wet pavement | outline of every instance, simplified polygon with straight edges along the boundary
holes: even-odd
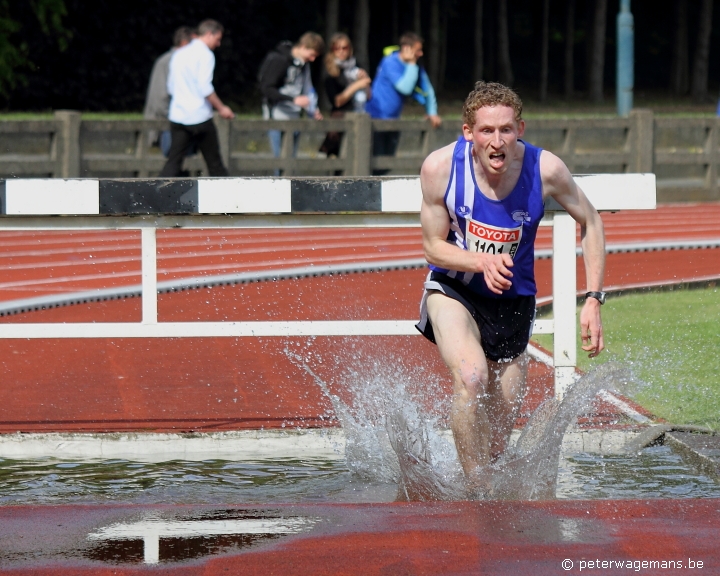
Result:
[[[368,505],[296,505],[257,507],[156,506],[152,507],[112,506],[0,507],[0,574],[134,574],[147,571],[159,574],[274,574],[357,575],[386,574],[577,574],[586,571],[609,573],[682,574],[687,573],[720,574],[720,550],[714,543],[720,530],[720,499],[696,500],[405,503]]]

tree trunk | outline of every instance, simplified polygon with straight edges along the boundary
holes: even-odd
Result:
[[[339,21],[339,0],[326,0],[326,16],[325,39],[326,43],[330,41],[331,36],[338,31]]]
[[[354,54],[358,62],[365,67],[369,67],[369,56],[368,43],[369,31],[370,13],[369,0],[356,0],[355,11],[353,39],[354,50]]]
[[[483,63],[484,56],[483,51],[483,0],[475,0],[475,20],[474,43],[474,79],[476,82],[483,79],[484,70]]]
[[[421,36],[422,36],[422,30],[421,7],[421,0],[414,0],[413,23],[413,32]]]
[[[604,62],[605,58],[607,5],[607,0],[595,0],[595,8],[593,22],[593,34],[592,57],[590,65],[590,84],[589,89],[591,102],[598,103],[603,102]]]
[[[447,59],[447,39],[448,23],[449,19],[448,14],[448,9],[442,11],[441,16],[440,46],[438,79],[438,83],[435,87],[436,91],[442,91],[444,88],[446,69]]]
[[[670,83],[673,94],[678,95],[686,95],[689,89],[688,58],[688,27],[687,0],[675,0],[675,20],[676,24],[671,69],[671,79]]]
[[[428,64],[430,81],[437,90],[439,77],[440,59],[440,29],[441,29],[439,0],[431,0],[430,10],[430,14],[428,52]]]
[[[593,11],[594,13],[592,2],[586,1],[584,6],[585,16],[584,21],[585,37],[584,62],[582,68],[584,71],[584,82],[583,91],[586,92],[589,98],[591,79],[591,66],[593,51],[593,35],[594,31],[593,22]]]
[[[574,47],[575,25],[575,0],[567,0],[566,7],[566,14],[564,66],[564,93],[566,100],[572,99],[574,91]]]
[[[693,65],[692,84],[692,95],[694,100],[698,102],[705,101],[708,97],[708,76],[710,45],[710,41],[712,26],[712,20],[713,0],[702,0],[700,9],[699,22],[695,53]]]
[[[398,0],[392,0],[392,43],[396,42],[399,37],[400,32],[399,29],[399,13]]]
[[[488,49],[484,59],[484,75],[486,79],[497,80],[498,76],[498,56],[497,41],[498,37],[496,25],[491,24],[485,30],[487,37],[486,41],[483,45]],[[497,22],[497,5],[494,1],[484,5],[484,19],[491,23]]]
[[[540,102],[546,102],[548,94],[549,66],[548,54],[549,46],[549,14],[550,0],[543,0],[542,13],[541,55],[540,70],[540,77],[539,98]]]
[[[498,54],[499,76],[500,82],[508,86],[513,86],[514,79],[509,50],[509,35],[507,11],[507,0],[499,0],[498,5],[498,25],[497,29],[498,41]]]

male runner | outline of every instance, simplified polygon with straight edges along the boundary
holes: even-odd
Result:
[[[418,329],[438,346],[439,352],[452,373],[454,391],[450,419],[458,454],[471,492],[486,493],[490,486],[488,465],[498,459],[506,447],[524,395],[528,361],[525,353],[535,314],[534,241],[547,197],[552,197],[580,224],[588,292],[581,314],[582,348],[595,357],[604,349],[600,312],[604,266],[604,232],[600,216],[574,181],[567,167],[558,157],[522,141],[525,125],[521,117],[522,103],[514,91],[500,84],[478,82],[465,101],[463,112],[463,136],[456,142],[429,154],[421,169],[422,202],[421,215],[424,251],[431,270],[425,286]]]

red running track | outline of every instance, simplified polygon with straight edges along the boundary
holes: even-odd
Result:
[[[323,426],[333,423],[329,402],[312,379],[289,360],[286,349],[312,352],[316,370],[334,392],[352,402],[346,383],[347,375],[376,363],[380,370],[392,367],[418,384],[434,380],[447,395],[448,377],[433,346],[417,336],[301,339],[197,338],[193,339],[11,340],[1,341],[0,432],[67,431],[202,431],[285,426]],[[159,298],[160,321],[416,319],[424,270],[395,271],[255,283],[163,294]],[[379,261],[421,257],[419,230],[330,230],[284,229],[277,231],[167,231],[159,234],[159,277],[163,279],[333,263]],[[0,286],[2,297],[16,298],[139,283],[139,239],[134,233],[105,232],[97,233],[26,235],[4,233],[5,276]],[[604,214],[609,244],[719,237],[720,204],[662,206],[656,211]],[[720,276],[720,248],[610,254],[608,260],[606,285],[615,287],[676,282]],[[6,322],[140,321],[141,299],[135,298],[46,310],[2,318]],[[545,365],[531,364],[530,390],[522,412],[527,414],[552,392],[551,373]],[[536,266],[540,297],[551,294],[551,260],[538,260]],[[600,404],[595,408],[604,423],[618,422],[619,416],[611,407]],[[538,248],[549,247],[549,230],[541,229]],[[581,259],[578,286],[585,285]]]
[[[272,269],[284,269],[311,265],[353,263],[418,258],[422,258],[420,229],[304,229],[282,228],[273,230],[164,230],[158,232],[158,280],[163,280]],[[139,231],[86,231],[82,232],[0,232],[2,247],[0,251],[0,302],[47,295],[140,284],[140,244]],[[720,203],[663,205],[652,211],[628,211],[616,213],[603,213],[608,245],[663,241],[720,240]],[[538,250],[551,247],[550,228],[541,228],[536,243]]]

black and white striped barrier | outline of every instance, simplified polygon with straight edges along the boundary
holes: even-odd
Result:
[[[0,230],[133,228],[142,230],[142,323],[0,324],[0,338],[41,338],[277,336],[415,335],[414,321],[184,322],[157,322],[157,280],[156,229],[169,227],[268,226],[419,226],[418,214],[422,199],[419,177],[394,178],[241,178],[157,179],[19,179],[0,181]],[[553,226],[553,320],[536,321],[535,333],[553,333],[556,391],[559,395],[574,380],[576,360],[576,276],[576,222],[554,202],[548,202],[546,223]],[[597,209],[607,211],[655,208],[656,198],[654,174],[602,174],[575,176],[577,182]]]
[[[187,179],[20,179],[0,180],[0,216],[88,216],[251,214],[348,213],[417,213],[420,207],[421,195],[418,177],[377,178],[209,178]],[[655,177],[651,174],[604,174],[576,176],[576,180],[598,210],[646,209],[655,207]],[[551,201],[545,208],[550,211],[562,209]]]

